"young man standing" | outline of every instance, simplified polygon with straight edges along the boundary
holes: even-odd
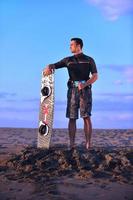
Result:
[[[83,42],[82,39],[78,38],[72,38],[70,42],[70,49],[73,55],[68,57],[63,58],[63,59],[58,62],[53,64],[49,64],[44,70],[44,75],[52,74],[52,70],[58,69],[59,68],[66,67],[68,71],[69,77],[68,83],[67,100],[66,117],[69,118],[68,128],[69,130],[70,144],[70,148],[74,148],[75,146],[76,121],[77,118],[78,120],[78,109],[80,109],[80,117],[82,117],[84,122],[84,129],[86,141],[86,149],[89,149],[91,146],[92,125],[91,121],[92,99],[92,92],[91,88],[93,83],[98,79],[98,74],[95,62],[93,58],[84,54],[82,51],[83,46]],[[90,74],[91,72],[91,76],[90,78]]]

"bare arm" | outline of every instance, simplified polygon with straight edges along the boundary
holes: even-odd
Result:
[[[98,78],[98,73],[93,73],[90,79],[88,80],[84,83],[79,83],[78,88],[79,90],[84,88],[89,85],[94,83]]]
[[[98,78],[98,73],[93,73],[90,79],[86,81],[85,86],[87,86],[94,83]]]
[[[55,71],[55,69],[59,69],[60,68],[66,67],[66,62],[67,58],[63,58],[63,59],[53,64],[51,64],[47,65],[45,69],[44,70],[43,74],[46,75],[48,75]]]

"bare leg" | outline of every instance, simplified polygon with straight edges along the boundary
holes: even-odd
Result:
[[[91,118],[90,117],[86,117],[82,119],[84,119],[84,129],[86,140],[86,149],[89,149],[91,146],[91,142],[92,128]]]
[[[76,119],[69,119],[68,130],[69,128],[70,145],[70,148],[73,148],[74,146],[75,139],[76,127]]]

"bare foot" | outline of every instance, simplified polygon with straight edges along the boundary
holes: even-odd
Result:
[[[70,145],[70,150],[71,150],[75,149],[76,145],[74,144],[72,145]]]
[[[88,142],[86,142],[86,149],[90,149],[91,148],[91,144]]]

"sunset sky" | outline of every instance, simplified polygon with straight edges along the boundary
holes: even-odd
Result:
[[[81,37],[84,42],[83,52],[88,55],[94,58],[98,69],[99,79],[93,85],[93,101],[92,118],[93,128],[133,128],[133,50],[133,1],[131,0],[65,0],[11,0],[1,0],[0,3],[0,90],[0,127],[29,127],[34,128],[38,127],[40,96],[41,72],[47,64],[54,63],[71,54],[69,47],[71,37]],[[68,74],[67,69],[63,68],[55,70],[55,100],[54,123],[54,128],[67,128],[68,120],[65,116],[66,108],[66,98]],[[77,122],[77,128],[83,128],[83,122],[80,118]]]

